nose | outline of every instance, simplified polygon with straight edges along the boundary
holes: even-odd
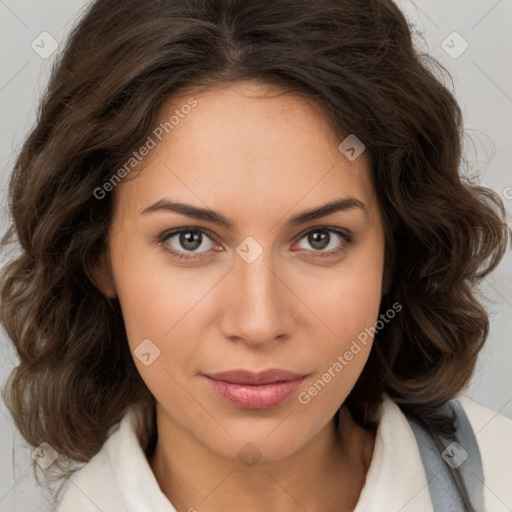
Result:
[[[232,340],[242,340],[253,347],[273,344],[290,338],[294,331],[297,312],[298,302],[294,295],[287,285],[285,276],[271,264],[270,255],[265,252],[255,261],[249,263],[237,257],[233,267],[225,283],[226,291],[220,326],[222,332],[225,337]]]

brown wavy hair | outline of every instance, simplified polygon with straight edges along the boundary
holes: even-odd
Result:
[[[45,441],[69,461],[86,462],[96,453],[131,404],[140,404],[146,412],[147,425],[140,435],[148,450],[155,435],[154,399],[139,375],[130,353],[119,301],[105,297],[94,284],[91,271],[103,251],[112,216],[112,193],[100,200],[93,195],[150,135],[163,102],[178,91],[243,80],[255,80],[314,100],[340,141],[351,132],[364,142],[371,164],[373,182],[384,217],[386,233],[385,285],[380,311],[385,312],[397,301],[404,308],[391,323],[377,333],[367,364],[346,402],[359,425],[375,428],[375,414],[383,392],[415,416],[434,419],[436,407],[457,394],[469,382],[479,352],[488,334],[488,317],[475,287],[500,262],[510,239],[503,203],[494,191],[477,185],[461,173],[463,128],[460,107],[441,78],[448,73],[434,58],[417,50],[405,17],[391,0],[96,0],[83,14],[54,65],[49,86],[39,106],[37,123],[26,139],[13,168],[8,196],[12,222],[2,244],[17,243],[18,252],[3,268],[1,288],[1,321],[20,358],[4,390],[5,401],[22,436],[34,447]]]

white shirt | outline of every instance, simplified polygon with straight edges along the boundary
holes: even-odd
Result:
[[[143,450],[138,441],[134,429],[136,410],[130,409],[98,453],[68,480],[57,512],[177,512],[166,496],[161,491]],[[363,489],[354,512],[433,512],[426,476],[414,434],[407,420],[397,405],[385,395],[377,431],[373,455]],[[458,398],[468,417],[477,439],[481,454],[485,482],[484,498],[487,512],[512,512],[512,420],[478,404],[461,394]]]

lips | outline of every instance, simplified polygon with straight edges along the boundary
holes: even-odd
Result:
[[[258,373],[243,370],[236,370],[204,375],[209,388],[229,404],[241,409],[269,409],[278,406],[290,398],[298,389],[307,375],[300,374],[284,370],[273,369]]]
[[[209,374],[206,376],[214,380],[237,384],[255,385],[270,384],[280,382],[284,382],[302,379],[305,375],[292,372],[280,369],[271,369],[257,373],[241,369]]]

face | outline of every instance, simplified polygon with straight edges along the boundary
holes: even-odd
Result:
[[[174,114],[172,129],[154,131],[151,151],[141,170],[115,188],[115,212],[108,242],[107,277],[99,285],[107,295],[118,295],[131,350],[138,370],[173,429],[220,455],[233,459],[248,442],[256,446],[263,459],[281,459],[300,449],[326,427],[355,384],[369,355],[372,339],[368,336],[364,345],[357,337],[377,321],[382,291],[384,232],[379,206],[370,179],[370,165],[364,152],[352,162],[337,148],[342,141],[335,138],[324,123],[320,111],[302,97],[290,94],[262,96],[271,89],[244,81],[170,99],[161,110],[159,122],[167,123]],[[254,388],[212,382],[206,375],[240,369],[256,373],[269,369],[283,369],[306,377],[289,384]],[[321,215],[299,216],[340,200],[340,208]],[[195,209],[210,210],[200,214]]]

